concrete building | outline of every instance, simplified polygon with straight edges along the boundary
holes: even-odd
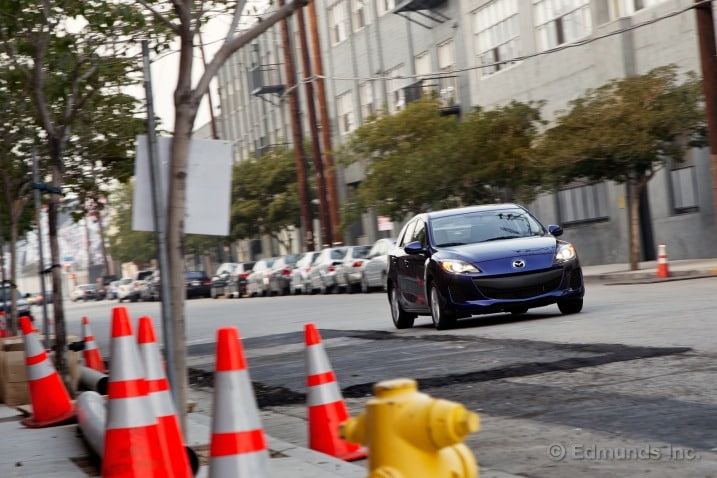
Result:
[[[477,105],[487,109],[513,101],[546,101],[542,116],[549,121],[573,99],[614,79],[645,73],[658,66],[677,64],[682,72],[700,70],[694,1],[684,0],[317,0],[316,5],[330,112],[332,141],[337,146],[378,107],[394,112],[430,89],[439,95],[446,113],[459,113]],[[235,141],[238,161],[275,144],[290,143],[282,54],[277,25],[234,56],[220,72],[221,136]],[[709,150],[691,150],[684,163],[668,165],[651,180],[641,211],[644,261],[656,258],[657,244],[667,244],[670,259],[713,257],[717,254]],[[608,182],[600,184],[567,188],[556,194],[541,196],[530,206],[544,222],[563,224],[566,238],[576,244],[585,264],[628,262],[626,186]],[[360,223],[346,231],[347,243],[372,243],[380,234],[377,218],[369,212]],[[337,168],[340,198],[348,197],[364,175],[358,164],[347,168]],[[399,225],[383,234],[397,234]],[[305,77],[298,64],[299,78]]]

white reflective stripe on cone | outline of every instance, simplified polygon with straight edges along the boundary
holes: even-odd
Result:
[[[308,387],[307,396],[307,405],[309,406],[326,405],[343,400],[337,381],[332,381],[324,384]]]
[[[160,356],[160,353],[156,342],[146,342],[138,345],[145,369],[146,378],[149,380],[155,380],[165,378],[165,373],[159,360]]]
[[[34,332],[29,334],[25,335],[24,340],[25,352],[25,356],[29,358],[34,357],[41,354],[45,352],[44,348],[37,337],[37,333]]]
[[[87,341],[89,340],[85,340],[85,351],[89,351],[92,350],[97,349],[97,346],[95,341],[93,340]]]
[[[56,373],[54,368],[48,360],[43,360],[42,362],[35,364],[26,366],[27,380],[32,381],[42,379],[52,375]]]
[[[315,345],[306,346],[306,366],[308,375],[312,375],[321,374],[332,370],[328,357],[322,345],[320,343]]]
[[[148,396],[113,399],[108,401],[108,418],[106,430],[146,427],[157,424],[157,420],[151,407],[151,403]]]
[[[159,391],[157,392],[151,392],[149,395],[153,409],[157,417],[163,417],[176,415],[171,395],[169,391]]]
[[[267,478],[270,476],[267,464],[269,459],[268,450],[229,456],[211,458],[210,473],[210,478],[237,478],[241,477],[254,478]]]
[[[141,379],[145,378],[143,367],[139,361],[139,357],[136,355],[137,347],[135,340],[133,336],[112,337],[111,347],[112,367],[109,382],[127,381]],[[121,350],[126,350],[131,353],[120,353]]]
[[[231,393],[225,393],[219,392],[215,393],[215,413],[222,416],[215,416],[212,423],[212,433],[231,433],[258,429],[262,428],[258,413],[258,409],[247,370],[215,371],[214,382],[214,389],[218,391],[231,391]]]

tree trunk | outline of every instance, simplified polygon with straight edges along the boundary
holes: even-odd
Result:
[[[628,186],[629,194],[628,194],[630,217],[629,216],[630,246],[630,250],[629,254],[630,262],[630,270],[638,270],[641,249],[640,244],[640,217],[639,212],[640,202],[640,198],[645,188],[645,182],[640,180],[632,180]]]

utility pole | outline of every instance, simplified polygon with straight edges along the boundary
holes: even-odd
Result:
[[[705,96],[705,107],[707,119],[707,136],[710,153],[710,159],[712,178],[712,201],[715,233],[717,233],[717,85],[717,49],[714,24],[714,15],[712,2],[704,2],[698,0],[694,2],[701,4],[695,7],[702,74],[703,78],[702,82]]]
[[[310,125],[310,129],[312,141],[312,159],[316,170],[317,184],[317,193],[319,201],[319,209],[321,228],[321,246],[329,246],[332,242],[332,227],[327,196],[327,186],[318,135],[317,128],[318,124],[314,99],[314,93],[312,77],[312,68],[310,60],[306,36],[306,30],[303,12],[303,8],[297,8],[296,13],[305,85],[307,107]]]
[[[311,251],[315,250],[313,232],[313,220],[310,207],[310,195],[307,174],[306,160],[303,147],[303,136],[301,128],[301,120],[295,67],[289,32],[289,20],[283,19],[280,25],[280,29],[284,59],[290,114],[291,127],[299,191],[300,209],[301,216],[304,227],[304,245],[307,250]],[[278,4],[280,8],[285,4],[284,0],[279,0]]]
[[[329,233],[333,243],[341,243],[343,240],[339,231],[340,220],[338,210],[338,204],[337,184],[331,152],[332,150],[330,124],[323,74],[323,64],[317,22],[317,16],[314,2],[308,2],[307,9],[311,38],[313,61],[319,107],[321,133],[323,152],[322,162],[327,185],[329,214],[332,229]]]

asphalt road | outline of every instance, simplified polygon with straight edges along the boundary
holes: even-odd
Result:
[[[188,360],[199,413],[210,413],[215,329],[230,324],[239,327],[265,428],[270,435],[301,445],[306,445],[303,327],[308,322],[316,323],[352,415],[358,413],[372,393],[373,383],[390,378],[407,377],[417,379],[421,391],[436,397],[456,401],[481,414],[481,430],[465,441],[479,459],[482,477],[533,476],[603,476],[700,477],[717,476],[717,401],[713,389],[717,377],[714,302],[717,277],[664,283],[613,286],[589,283],[583,313],[564,317],[554,306],[534,310],[520,317],[503,314],[464,320],[456,329],[438,332],[431,327],[429,318],[419,318],[414,329],[394,330],[384,294],[371,294],[234,299],[204,299],[187,301]],[[102,352],[108,354],[109,320],[114,303],[68,304],[68,330],[79,335],[82,315],[88,316]],[[150,314],[159,326],[159,303],[135,303],[126,305],[134,318]]]

